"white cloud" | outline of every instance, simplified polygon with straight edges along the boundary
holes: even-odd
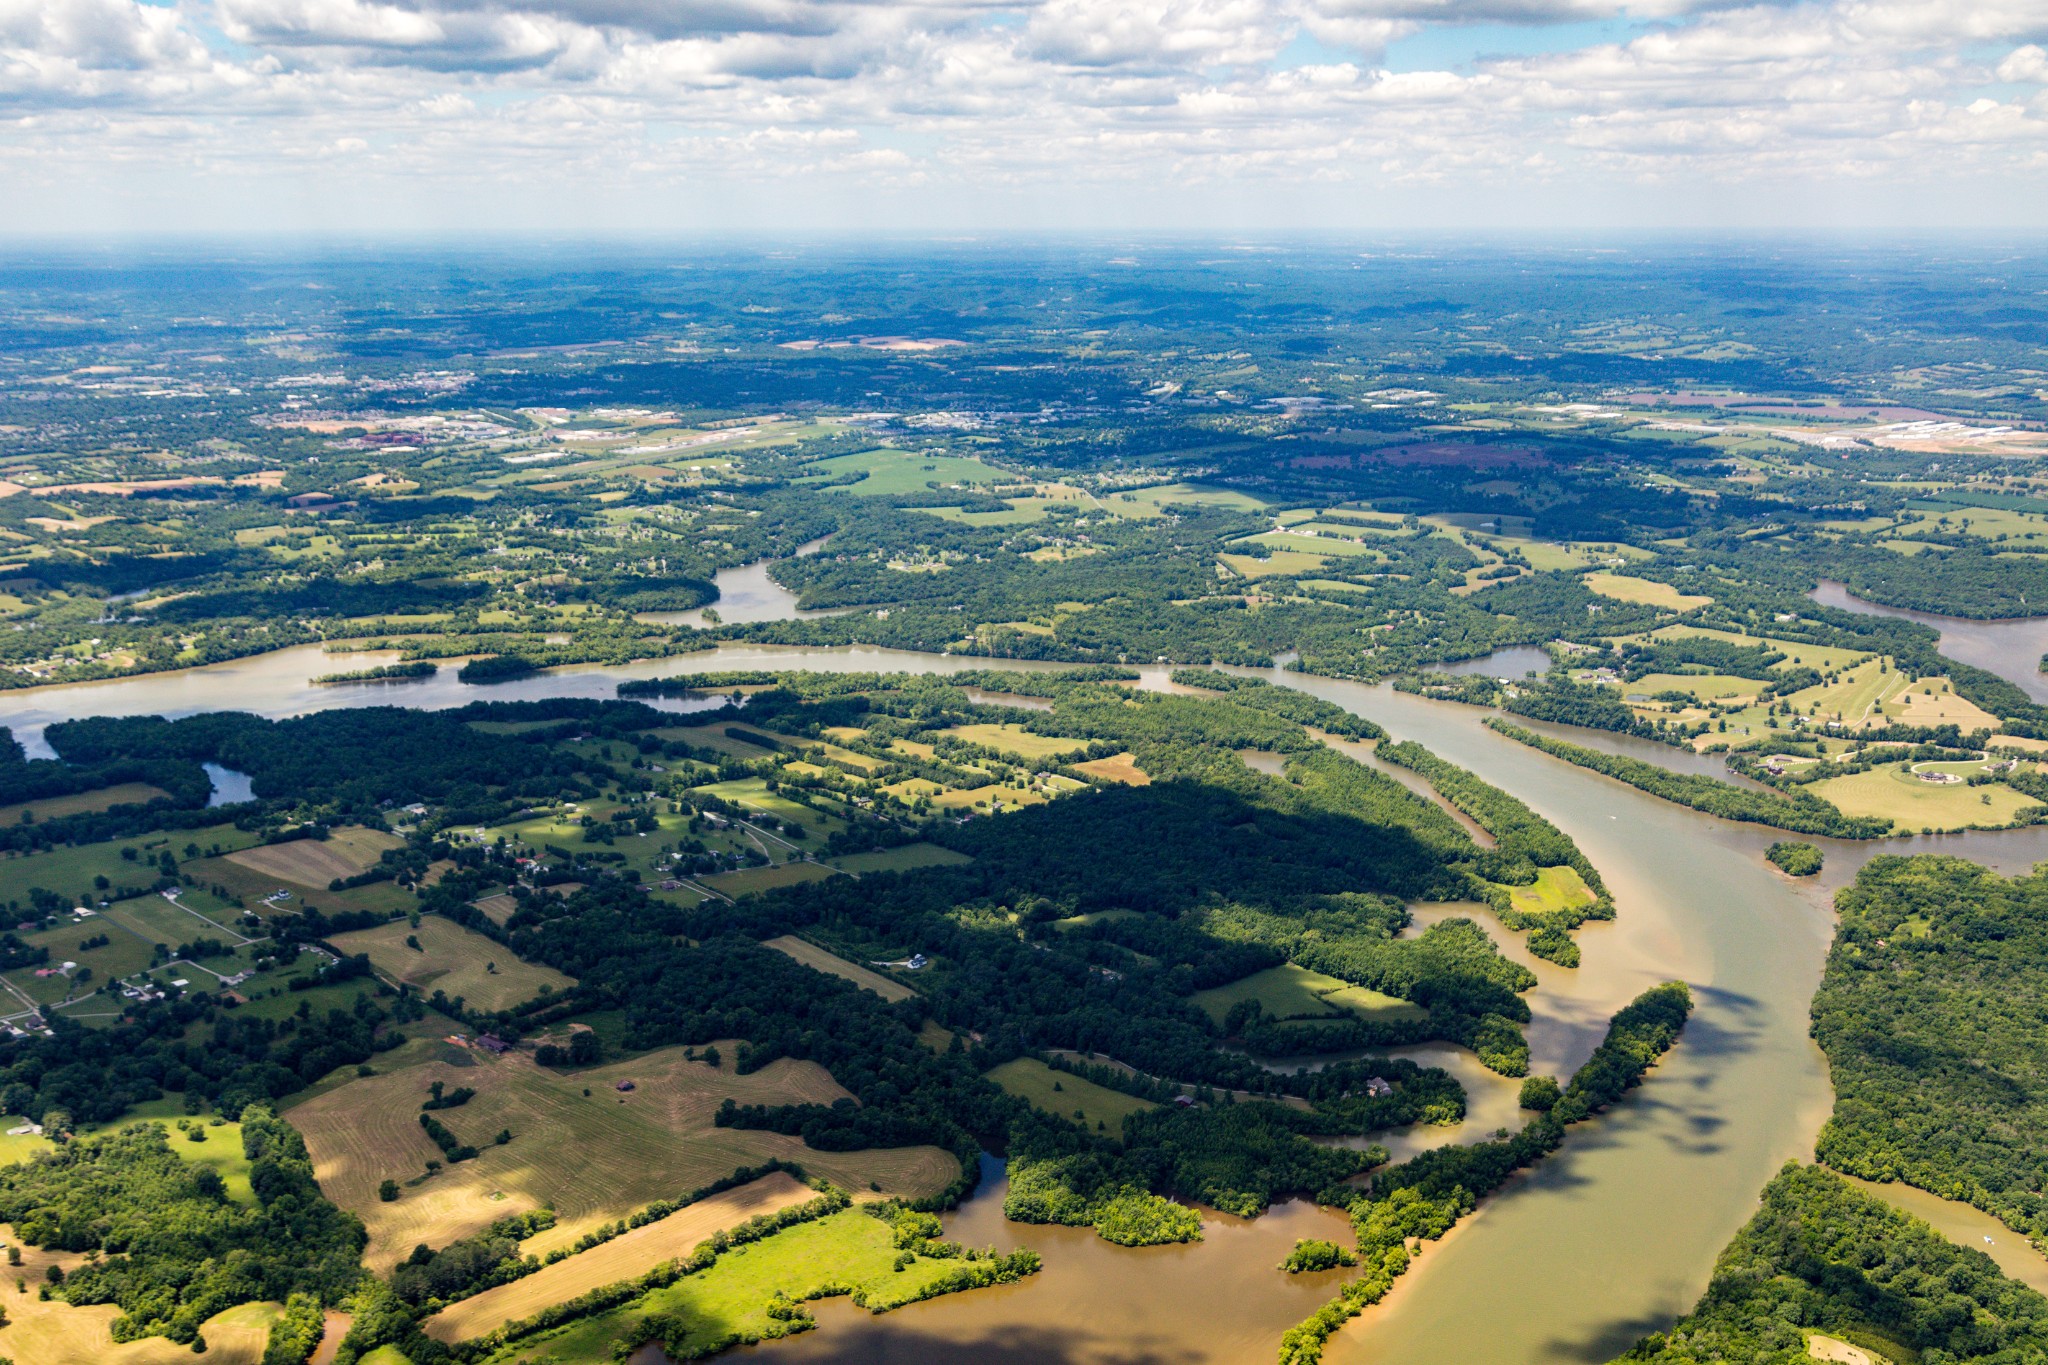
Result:
[[[1996,69],[1997,78],[2003,82],[2048,84],[2048,53],[2039,45],[2029,44],[2016,49],[2005,58]]]
[[[682,187],[817,183],[910,195],[972,215],[996,187],[1144,214],[1165,189],[1313,183],[1332,187],[1441,186],[1508,194],[1536,179],[1569,197],[1639,193],[1644,185],[1912,182],[1931,166],[2039,199],[2047,189],[2048,99],[1980,100],[1987,82],[2048,85],[2048,7],[2039,0],[1814,0],[1749,4],[1686,0],[185,0],[182,9],[127,0],[0,0],[0,117],[13,120],[0,146],[22,204],[58,204],[106,166],[160,164],[167,194],[229,175],[260,188],[339,157],[390,187],[532,203],[531,188],[567,213],[596,198],[558,192],[578,182],[631,185],[650,201]],[[1631,39],[1434,71],[1372,71],[1390,42],[1444,22],[1560,23],[1611,16],[1639,21]],[[1365,59],[1290,61],[1302,36]]]

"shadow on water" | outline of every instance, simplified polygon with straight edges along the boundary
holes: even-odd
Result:
[[[1551,1340],[1545,1348],[1548,1357],[1562,1361],[1584,1362],[1588,1365],[1604,1365],[1623,1355],[1637,1342],[1654,1332],[1666,1331],[1672,1324],[1660,1316],[1646,1316],[1605,1324],[1589,1334],[1570,1340]]]
[[[1180,1341],[1113,1338],[1076,1324],[1063,1326],[1009,1324],[962,1332],[950,1328],[928,1329],[883,1317],[855,1335],[846,1331],[867,1315],[849,1303],[836,1301],[816,1307],[818,1331],[762,1347],[768,1361],[827,1361],[847,1365],[1053,1365],[1057,1362],[1117,1362],[1121,1365],[1195,1365],[1209,1357]],[[661,1365],[662,1356],[635,1356],[635,1365]]]

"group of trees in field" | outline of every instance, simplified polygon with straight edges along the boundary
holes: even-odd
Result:
[[[39,1119],[54,1111],[87,1125],[117,1120],[130,1106],[162,1098],[166,1091],[183,1095],[189,1109],[236,1113],[248,1105],[281,1099],[341,1066],[361,1064],[403,1041],[403,1035],[384,1028],[404,1002],[366,988],[348,1008],[314,1009],[309,1001],[284,1020],[224,1008],[212,997],[198,994],[127,1003],[123,1017],[109,1028],[90,1028],[58,1015],[51,1017],[49,1036],[36,1032],[0,1044],[0,1110]]]

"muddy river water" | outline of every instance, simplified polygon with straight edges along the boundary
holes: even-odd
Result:
[[[1389,1300],[1338,1334],[1327,1357],[1335,1364],[1571,1365],[1609,1361],[1643,1333],[1665,1326],[1701,1293],[1716,1253],[1754,1210],[1757,1192],[1784,1160],[1808,1157],[1831,1100],[1822,1058],[1807,1036],[1807,1010],[1831,931],[1828,898],[1869,855],[1925,849],[1961,854],[2013,872],[2048,856],[2048,829],[1828,845],[1828,871],[1812,884],[1793,884],[1761,860],[1773,832],[1691,813],[1504,739],[1482,726],[1484,712],[1373,686],[1273,671],[1272,679],[1350,707],[1518,795],[1569,832],[1608,879],[1620,917],[1582,930],[1583,967],[1567,971],[1508,948],[1537,971],[1530,1038],[1535,1070],[1564,1076],[1591,1052],[1613,1011],[1649,984],[1678,977],[1693,985],[1698,1006],[1683,1041],[1638,1093],[1608,1117],[1577,1128],[1561,1153],[1493,1199],[1442,1244],[1429,1247]],[[1342,1234],[1340,1217],[1296,1203],[1249,1222],[1208,1215],[1206,1241],[1190,1247],[1123,1250],[1078,1231],[1004,1223],[998,1167],[990,1179],[948,1222],[949,1234],[976,1245],[1033,1246],[1045,1256],[1045,1272],[1017,1286],[941,1298],[878,1318],[826,1304],[819,1332],[768,1347],[764,1358],[864,1362],[1268,1362],[1280,1332],[1330,1296],[1331,1277],[1289,1279],[1274,1268],[1297,1236]],[[189,672],[0,696],[0,720],[37,749],[44,724],[74,716],[243,709],[274,717],[341,705],[455,706],[474,700],[607,695],[624,679],[747,667],[946,672],[985,667],[1052,667],[866,648],[804,649],[742,646],[623,668],[572,668],[485,688],[459,684],[450,668],[425,683],[313,687],[311,675],[389,661],[390,655],[329,655],[309,647]],[[1516,1120],[1512,1087],[1441,1047],[1473,1094],[1473,1118],[1461,1128],[1408,1135],[1398,1143],[1479,1139]],[[1971,1245],[1984,1246],[1984,1216],[1907,1191],[1899,1199]],[[2048,1283],[2048,1263],[2007,1234],[2001,1257]],[[1168,687],[1163,670],[1149,670],[1145,686]]]

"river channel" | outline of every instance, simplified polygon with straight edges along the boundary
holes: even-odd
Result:
[[[1774,832],[1693,813],[1514,743],[1483,727],[1484,711],[1366,685],[1272,670],[1267,676],[1363,714],[1518,795],[1569,832],[1608,879],[1620,917],[1581,930],[1584,966],[1572,971],[1537,961],[1530,1040],[1534,1070],[1564,1076],[1591,1052],[1613,1011],[1648,985],[1677,977],[1693,985],[1698,1006],[1681,1044],[1628,1101],[1608,1116],[1575,1129],[1562,1152],[1497,1196],[1441,1244],[1430,1246],[1390,1298],[1336,1336],[1327,1357],[1335,1365],[1576,1365],[1607,1361],[1693,1305],[1722,1246],[1754,1210],[1758,1191],[1785,1159],[1807,1159],[1831,1101],[1822,1058],[1807,1036],[1807,1012],[1831,931],[1831,894],[1873,853],[1942,850],[2015,872],[2048,855],[2048,828],[1828,846],[1827,873],[1795,885],[1761,860]],[[1273,1269],[1296,1236],[1341,1234],[1340,1218],[1296,1203],[1249,1223],[1209,1214],[1207,1240],[1192,1247],[1122,1250],[1076,1230],[1009,1225],[1000,1218],[1000,1175],[947,1220],[949,1233],[976,1245],[1033,1246],[1047,1259],[1045,1272],[1018,1286],[941,1298],[878,1318],[827,1304],[819,1332],[769,1347],[773,1358],[889,1362],[1269,1362],[1279,1333],[1327,1298],[1334,1280],[1294,1281]],[[312,686],[311,675],[389,661],[390,655],[331,655],[310,647],[181,673],[0,696],[0,720],[34,743],[47,722],[78,716],[241,709],[276,717],[329,707],[392,704],[444,708],[476,700],[609,695],[622,680],[738,668],[945,673],[988,667],[1041,670],[1055,665],[855,648],[726,647],[625,668],[569,668],[485,688],[457,683],[451,669],[411,685]],[[1475,1140],[1516,1117],[1502,1085],[1461,1064],[1474,1093],[1475,1122],[1403,1139]],[[1968,1214],[1909,1191],[1965,1237]],[[1143,685],[1171,686],[1156,668]]]
[[[1882,605],[1853,596],[1842,582],[1823,580],[1809,596],[1818,604],[1852,612],[1914,621],[1934,628],[1942,634],[1937,649],[1948,658],[1992,672],[2016,684],[2036,703],[2048,703],[2048,675],[2040,670],[2041,659],[2048,653],[2048,617],[2026,617],[1983,620],[1945,616]]]

